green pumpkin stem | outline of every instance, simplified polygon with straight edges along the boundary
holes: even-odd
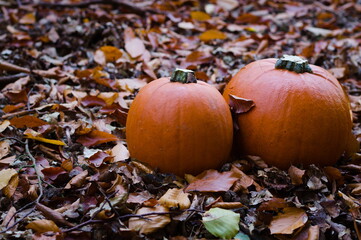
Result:
[[[186,69],[182,69],[176,68],[176,69],[173,73],[170,79],[171,82],[189,83],[196,83],[197,81],[197,80],[193,71]]]
[[[278,69],[284,69],[298,73],[303,73],[307,72],[312,73],[312,70],[310,66],[309,65],[307,60],[297,56],[287,55],[283,55],[282,58],[278,59],[275,65],[275,68]]]

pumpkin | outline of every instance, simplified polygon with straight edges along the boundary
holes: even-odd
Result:
[[[346,149],[352,136],[351,130],[352,124],[348,99],[337,79],[326,70],[320,67],[309,64],[306,60],[296,56],[285,55],[280,59],[265,59],[252,62],[240,70],[230,81],[225,88],[223,95],[227,102],[232,101],[231,97],[238,97],[254,101],[255,106],[245,113],[239,114],[236,118],[239,128],[236,139],[237,149],[243,154],[260,156],[267,164],[285,169],[292,165],[305,165],[316,164],[322,166],[335,164]]]
[[[136,96],[129,109],[126,125],[126,140],[130,156],[164,172],[171,173],[182,176],[186,173],[197,174],[207,169],[220,167],[228,158],[232,147],[233,135],[233,126],[231,113],[229,107],[218,90],[212,86],[204,82],[196,80],[193,72],[189,70],[177,69],[171,77],[157,79],[143,87]]]

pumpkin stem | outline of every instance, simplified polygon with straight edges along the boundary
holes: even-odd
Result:
[[[287,55],[283,55],[282,58],[278,59],[275,65],[275,68],[278,69],[284,69],[298,73],[302,73],[307,72],[312,73],[312,70],[309,65],[307,60],[297,56]]]
[[[190,83],[196,83],[197,81],[197,80],[193,71],[192,70],[176,68],[176,69],[173,73],[170,79],[171,82]]]

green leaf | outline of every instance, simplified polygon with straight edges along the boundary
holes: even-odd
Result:
[[[238,232],[234,238],[236,240],[250,240],[250,237],[244,233],[242,232]]]
[[[206,212],[205,212],[202,218],[202,221],[206,229],[213,235],[220,238],[225,239],[230,239],[234,237],[237,233],[239,229],[240,214],[235,213],[232,211],[219,208],[213,208]]]

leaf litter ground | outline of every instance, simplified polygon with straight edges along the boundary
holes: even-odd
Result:
[[[240,214],[240,236],[245,239],[361,239],[360,227],[361,159],[359,154],[341,158],[337,165],[323,168],[295,166],[285,171],[268,166],[256,156],[235,158],[220,169],[206,171],[198,176],[185,175],[183,179],[168,173],[160,173],[129,157],[125,140],[125,124],[128,108],[140,88],[154,79],[168,75],[177,67],[192,69],[198,78],[215,86],[221,91],[226,83],[241,67],[254,60],[286,54],[302,55],[312,63],[326,68],[342,83],[350,98],[354,123],[353,133],[360,142],[361,83],[361,3],[354,1],[320,1],[316,2],[219,0],[211,2],[186,0],[174,1],[86,1],[14,0],[0,2],[0,83],[1,87],[0,160],[0,239],[110,239],[120,237],[127,239],[156,239],[215,238],[206,229],[201,220],[205,211],[218,207]]]

